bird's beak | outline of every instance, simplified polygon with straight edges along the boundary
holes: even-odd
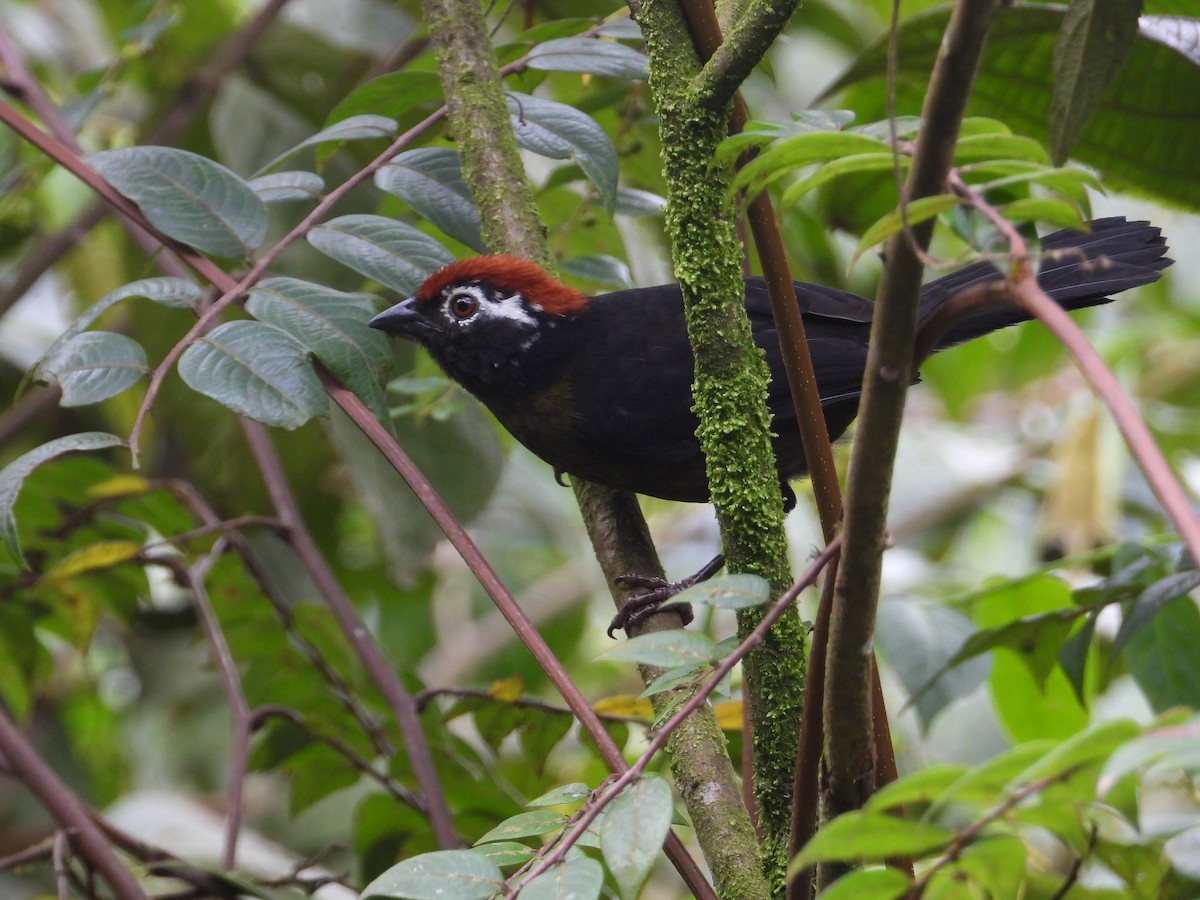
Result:
[[[369,327],[391,333],[412,334],[426,324],[424,319],[414,310],[415,298],[410,297],[377,315],[367,323]]]

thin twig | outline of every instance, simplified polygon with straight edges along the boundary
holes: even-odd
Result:
[[[5,710],[0,706],[0,749],[12,770],[25,786],[42,804],[62,829],[71,830],[78,854],[94,869],[100,873],[120,900],[149,900],[130,870],[118,859],[104,835],[93,821],[91,812],[42,759],[38,752],[16,726]]]
[[[463,843],[458,835],[437,774],[413,696],[405,687],[362,621],[306,526],[266,428],[257,422],[242,419],[242,427],[279,518],[289,528],[289,541],[348,642],[353,646],[369,676],[378,688],[394,717],[404,740],[410,763],[437,842],[444,849],[459,848]]]

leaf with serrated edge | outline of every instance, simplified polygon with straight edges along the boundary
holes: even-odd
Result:
[[[379,188],[404,200],[417,212],[446,234],[483,253],[488,249],[482,238],[480,217],[469,188],[461,174],[461,161],[458,152],[448,148],[419,148],[398,155],[375,174],[375,182]]]
[[[407,224],[380,216],[356,214],[336,218],[312,229],[307,236],[310,243],[324,254],[389,288],[405,295],[411,294],[429,275],[453,261],[452,255],[434,239]]]
[[[66,341],[56,343],[52,353],[43,358],[36,369],[38,379],[52,378],[59,386],[62,392],[60,406],[75,407],[97,403],[119,394],[134,384],[149,370],[144,350],[137,342],[125,335],[100,331],[91,331],[78,334]]]
[[[122,440],[114,435],[101,432],[85,432],[55,439],[21,455],[0,470],[0,523],[6,548],[12,556],[24,566],[25,562],[21,551],[14,510],[18,495],[27,477],[41,464],[66,453],[91,451],[125,444]]]
[[[667,631],[643,634],[619,644],[600,654],[598,658],[629,661],[663,667],[689,665],[706,665],[712,660],[715,644],[707,635],[678,629]]]
[[[309,361],[307,349],[284,331],[266,323],[241,320],[223,324],[200,338],[185,351],[178,364],[179,374],[190,387],[238,413],[268,425],[290,429],[298,428],[314,416],[324,414],[328,407],[326,394]]]
[[[421,854],[407,859],[381,874],[361,892],[361,900],[404,898],[411,900],[484,900],[503,889],[503,876],[499,869],[484,854],[468,850],[448,850]]]
[[[525,149],[552,159],[573,158],[599,191],[604,206],[611,211],[615,202],[618,169],[616,151],[602,128],[589,116],[567,105],[523,94],[509,92],[508,105],[518,143]]]
[[[163,233],[201,251],[224,257],[243,257],[260,244],[267,232],[266,206],[245,181],[224,166],[197,154],[175,148],[141,146],[93,153],[86,159],[114,188],[136,203],[148,220]]]
[[[392,358],[386,337],[365,325],[375,309],[375,299],[369,294],[343,292],[317,284],[287,277],[275,277],[263,280],[250,291],[245,308],[256,318],[284,330],[315,354],[352,390],[361,398],[381,421],[387,421],[386,397],[381,374]]]
[[[603,870],[600,864],[591,858],[581,856],[551,868],[525,885],[520,894],[521,900],[594,900],[600,896],[603,883]]]
[[[617,881],[622,898],[633,898],[648,874],[667,834],[673,817],[673,795],[668,783],[656,775],[647,775],[623,790],[607,808],[605,817],[600,827],[600,846],[605,862]]]

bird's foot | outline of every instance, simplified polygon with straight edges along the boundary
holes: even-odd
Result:
[[[616,630],[626,629],[643,621],[660,610],[664,603],[688,588],[710,578],[724,566],[724,558],[722,554],[716,557],[694,574],[676,582],[670,582],[660,577],[631,574],[618,577],[616,581],[621,586],[644,589],[642,593],[635,594],[628,599],[611,621],[606,633],[612,639]],[[680,604],[675,607],[681,616],[683,626],[688,624],[695,618],[690,604]]]

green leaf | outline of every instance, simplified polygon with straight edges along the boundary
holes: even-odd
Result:
[[[1110,791],[1119,780],[1129,773],[1147,768],[1152,765],[1159,767],[1194,772],[1200,768],[1200,718],[1193,716],[1187,721],[1171,724],[1164,724],[1119,747],[1108,759],[1097,782],[1097,795],[1101,797]]]
[[[894,900],[905,895],[911,886],[911,880],[905,873],[893,868],[876,868],[851,872],[839,878],[819,894],[819,900]]]
[[[900,209],[895,209],[879,219],[864,231],[854,251],[852,262],[872,247],[898,232],[907,225],[912,226],[928,220],[953,209],[959,204],[959,198],[951,194],[943,194],[918,199],[908,203],[903,216]]]
[[[616,197],[614,213],[632,216],[662,216],[666,203],[664,198],[651,192],[632,188],[619,188]]]
[[[646,77],[646,57],[640,52],[623,44],[589,38],[570,37],[548,40],[536,46],[527,54],[526,63],[529,68],[551,71],[574,72],[643,81]]]
[[[643,634],[619,644],[600,654],[598,658],[629,661],[667,668],[676,666],[689,665],[696,666],[709,664],[713,658],[715,643],[705,634],[677,629]]]
[[[11,556],[24,565],[14,511],[17,498],[26,478],[41,464],[69,452],[83,452],[124,445],[123,441],[114,435],[101,432],[85,432],[55,439],[23,454],[12,461],[0,471],[0,528],[3,532],[4,543]]]
[[[663,779],[655,775],[647,775],[630,785],[608,806],[600,828],[600,846],[605,862],[616,880],[622,898],[634,898],[654,862],[669,831],[674,812],[671,786]]]
[[[1137,736],[1141,730],[1137,724],[1130,720],[1117,720],[1093,726],[1072,736],[1015,776],[1010,785],[1013,790],[1039,780],[1059,777],[1076,768],[1105,758],[1119,746]]]
[[[884,813],[893,808],[918,804],[928,804],[971,770],[966,766],[944,763],[930,765],[903,776],[879,789],[868,800],[864,808],[868,812]]]
[[[618,171],[616,151],[602,128],[588,115],[564,104],[524,94],[510,92],[507,97],[509,109],[518,143],[525,149],[552,159],[573,159],[597,188],[603,205],[611,212],[615,205]]]
[[[379,188],[404,200],[417,212],[446,234],[485,254],[488,249],[482,238],[480,217],[469,188],[461,175],[461,160],[458,152],[448,148],[417,148],[400,154],[375,174],[375,183]]]
[[[596,860],[581,856],[551,868],[525,885],[519,896],[525,900],[594,900],[600,896],[603,883],[603,869]]]
[[[569,257],[561,260],[559,264],[562,272],[620,289],[633,288],[632,277],[627,265],[622,261],[614,257],[601,255]]]
[[[1039,740],[1017,745],[978,765],[965,771],[961,777],[950,784],[934,800],[928,815],[936,815],[939,810],[957,804],[993,804],[1019,774],[1048,754],[1058,744],[1051,740]]]
[[[395,120],[378,114],[368,113],[348,117],[340,120],[307,138],[279,155],[262,167],[261,171],[268,171],[305,148],[327,143],[339,143],[349,141],[391,138],[396,132],[399,126]]]
[[[178,365],[180,375],[190,387],[238,413],[268,425],[290,429],[298,428],[314,416],[326,414],[328,403],[325,392],[310,363],[306,348],[283,330],[265,323],[242,320],[224,323],[201,337],[183,353]]]
[[[335,375],[361,398],[380,421],[388,421],[386,396],[381,374],[392,359],[386,336],[365,326],[374,311],[375,301],[371,295],[347,293],[320,285],[291,278],[276,277],[263,280],[249,292],[246,309],[259,320],[278,327],[293,337],[324,362]]]
[[[523,720],[519,727],[520,742],[527,758],[539,776],[544,770],[546,761],[554,748],[569,732],[573,721],[571,716],[562,713],[538,710],[525,710]]]
[[[1064,229],[1082,230],[1087,227],[1087,221],[1080,209],[1073,204],[1059,199],[1040,197],[1031,197],[1017,200],[1002,206],[1001,211],[1007,219],[1018,222],[1022,221],[1045,222]]]
[[[987,660],[975,658],[958,659],[954,649],[967,640],[973,629],[971,622],[963,615],[945,605],[910,601],[902,598],[889,598],[879,606],[879,624],[876,630],[876,641],[883,655],[899,677],[910,697],[909,703],[916,707],[923,727],[927,727],[937,713],[953,700],[966,696],[986,681],[991,666]]]
[[[1195,651],[1200,645],[1200,611],[1189,595],[1168,602],[1154,617],[1150,624],[1140,629],[1126,644],[1123,656],[1138,684],[1155,710],[1161,712],[1177,705],[1200,707],[1200,655]]]
[[[1074,0],[1067,8],[1055,45],[1053,57],[1054,81],[1049,120],[1050,142],[1054,161],[1059,165],[1065,160],[1088,120],[1099,107],[1104,94],[1132,52],[1138,31],[1138,19],[1142,12],[1143,0]]]
[[[505,820],[479,838],[475,843],[479,845],[497,841],[507,841],[523,837],[538,836],[560,830],[566,823],[568,816],[549,809],[539,809],[520,813]]]
[[[770,586],[766,579],[756,575],[741,573],[717,576],[687,588],[668,600],[663,606],[690,603],[710,605],[716,608],[737,610],[750,608],[763,605],[770,600]]]
[[[922,856],[948,846],[955,836],[955,832],[923,822],[908,820],[884,814],[856,811],[838,817],[822,827],[797,856],[790,868],[807,868],[817,862],[857,861],[879,861],[896,856]]]
[[[1200,207],[1200,171],[1190,150],[1196,143],[1196,123],[1200,121],[1200,66],[1196,64],[1194,28],[1188,19],[1149,15],[1141,16],[1136,41],[1124,66],[1117,72],[1070,152],[1075,158],[1099,171],[1108,188],[1152,194],[1173,206]],[[968,106],[968,114],[1001,118],[1015,131],[1049,144],[1055,48],[1065,17],[1066,4],[1014,4],[1001,6],[994,20]],[[930,71],[941,46],[949,16],[948,6],[915,15],[901,23],[893,94],[898,115],[919,114]],[[848,90],[838,101],[868,119],[886,117],[888,40],[884,36],[867,49],[825,94]]]
[[[1189,593],[1200,585],[1200,571],[1191,570],[1172,574],[1155,582],[1143,590],[1127,611],[1110,650],[1110,659],[1114,659],[1124,648],[1130,639],[1153,620],[1162,608],[1172,601]]]
[[[261,176],[251,180],[248,185],[267,204],[301,200],[314,200],[320,198],[325,189],[324,179],[314,173],[302,171],[286,171]]]
[[[485,844],[475,848],[473,852],[482,855],[497,866],[521,865],[531,859],[535,852],[530,846],[517,842],[498,842]]]
[[[170,237],[206,253],[227,257],[245,257],[262,242],[267,230],[267,213],[262,201],[248,184],[227,168],[200,155],[176,148],[143,146],[94,153],[85,158],[115,189],[136,203],[151,224]]]
[[[503,877],[496,865],[480,853],[469,850],[450,850],[421,854],[397,864],[370,883],[361,894],[361,900],[376,898],[408,898],[412,900],[484,900],[503,889]]]
[[[432,273],[453,261],[451,254],[435,240],[409,225],[395,220],[373,215],[354,214],[336,218],[312,229],[307,236],[309,242],[323,253],[352,269],[403,295],[409,295]]]
[[[886,147],[881,140],[858,132],[817,130],[811,130],[779,140],[740,170],[733,180],[733,189],[757,193],[773,181],[802,167],[844,157],[865,154],[881,154]],[[884,153],[888,157],[890,165],[890,153]]]
[[[893,154],[889,152],[874,152],[872,153],[861,153],[836,159],[829,160],[810,175],[795,182],[784,191],[781,198],[781,206],[785,208],[797,202],[809,192],[844,175],[868,172],[888,172],[898,163],[902,172],[908,170],[912,158],[904,154]]]
[[[57,342],[37,366],[36,374],[39,379],[51,378],[58,384],[62,392],[60,406],[73,407],[97,403],[121,393],[134,384],[149,371],[144,350],[136,341],[122,334],[99,331],[91,331],[78,334],[63,342]]]
[[[575,804],[587,798],[592,791],[585,782],[575,782],[558,787],[526,803],[526,806],[531,808],[544,807],[568,804]]]

